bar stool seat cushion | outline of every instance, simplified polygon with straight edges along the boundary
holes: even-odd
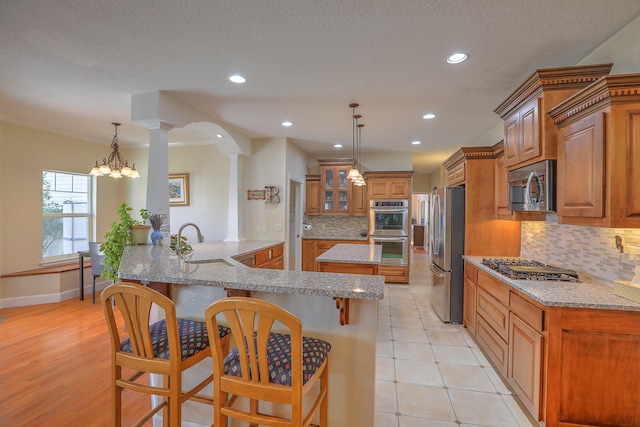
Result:
[[[180,339],[181,360],[185,360],[202,350],[208,348],[210,344],[205,322],[178,318],[177,320]],[[168,345],[166,321],[163,319],[150,325],[150,331],[152,346],[154,350],[154,355],[156,358],[169,359],[169,350]],[[128,338],[121,343],[121,351],[132,353],[130,340]],[[219,332],[221,339],[230,333],[230,328],[219,326]]]
[[[291,338],[289,334],[271,333],[268,341],[267,348],[268,370],[270,377],[269,382],[276,384],[290,386],[292,385],[291,371]],[[326,341],[314,338],[307,337],[303,337],[303,383],[305,383],[312,377],[328,356],[331,349],[331,344]],[[236,376],[242,376],[240,360],[237,346],[226,357],[224,361],[225,369],[225,374]]]

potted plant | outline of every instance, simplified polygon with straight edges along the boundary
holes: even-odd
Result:
[[[117,274],[122,254],[126,245],[132,245],[137,243],[133,236],[140,226],[144,226],[143,230],[144,238],[143,242],[146,244],[150,227],[144,224],[149,215],[147,209],[140,209],[140,215],[143,220],[134,220],[129,213],[133,210],[125,201],[117,208],[121,221],[115,221],[110,224],[111,229],[104,236],[105,240],[99,249],[104,253],[105,257],[104,263],[105,267],[102,273],[102,277],[111,280],[118,280]]]
[[[141,221],[133,220],[133,224],[130,226],[132,239],[133,239],[133,244],[147,244],[149,236],[149,232],[152,227],[146,224],[147,219],[149,219],[149,211],[146,209],[140,209],[140,215],[142,219]],[[130,207],[129,210],[133,210]]]
[[[159,212],[148,214],[148,218],[151,225],[154,231],[151,234],[151,239],[154,246],[157,245],[158,241],[163,239],[162,226],[167,218],[167,214],[163,214]]]

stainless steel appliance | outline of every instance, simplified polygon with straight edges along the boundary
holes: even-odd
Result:
[[[435,311],[444,322],[456,323],[461,324],[463,319],[464,269],[462,256],[464,251],[465,201],[463,187],[444,187],[446,188],[435,189],[432,194],[432,205],[430,227],[430,237],[432,252],[430,269],[433,274],[433,282],[432,305]]]
[[[369,233],[375,235],[408,236],[409,227],[408,216],[408,200],[370,200],[370,210]]]
[[[579,282],[578,274],[572,270],[555,267],[536,261],[532,260],[508,258],[504,259],[498,258],[483,258],[482,263],[512,279],[517,280],[539,280],[562,281]]]
[[[370,240],[373,244],[380,245],[382,249],[381,258],[381,264],[388,265],[407,265],[409,253],[409,237],[400,235],[396,236],[386,235],[371,235]]]
[[[508,200],[509,208],[514,211],[527,211],[550,212],[555,211],[555,177],[556,175],[555,160],[546,160],[508,172]]]

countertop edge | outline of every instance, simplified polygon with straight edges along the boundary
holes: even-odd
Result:
[[[470,256],[464,255],[463,259],[483,271],[500,280],[512,288],[543,305],[550,307],[577,308],[622,311],[640,311],[640,304],[634,302],[618,296],[613,293],[613,289],[605,285],[588,282],[573,283],[569,282],[513,280],[482,264],[482,256]],[[586,300],[586,294],[592,294],[600,300],[597,302]],[[532,288],[537,286],[549,289],[537,289],[537,293],[528,288]],[[552,289],[557,291],[556,295],[550,295]],[[580,292],[576,292],[576,286],[581,287]]]

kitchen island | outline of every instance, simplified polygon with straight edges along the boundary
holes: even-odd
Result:
[[[612,426],[640,426],[640,408],[637,404],[637,396],[640,392],[640,382],[636,381],[640,374],[640,304],[615,295],[612,287],[595,283],[541,280],[513,280],[482,264],[482,257],[465,256],[465,290],[464,323],[485,354],[537,421],[546,427],[607,425]]]
[[[379,245],[348,244],[342,243],[334,246],[316,258],[319,272],[349,273],[362,274],[377,275],[382,255],[382,247]]]
[[[272,246],[282,242],[245,242],[236,243],[216,242],[193,245],[194,250],[188,262],[181,261],[168,247],[146,245],[125,247],[118,275],[122,279],[169,283],[179,317],[203,320],[204,309],[213,302],[227,296],[227,290],[252,292],[250,296],[271,302],[286,309],[302,320],[304,334],[329,341],[332,345],[330,366],[329,405],[329,425],[337,427],[359,426],[368,427],[373,426],[375,375],[375,357],[378,301],[384,297],[384,278],[380,276],[258,269],[250,268],[236,261],[233,257]],[[183,426],[209,426],[212,422],[212,407],[189,402],[184,405]],[[339,315],[334,298],[350,300],[350,320],[348,325],[340,325]],[[208,359],[193,368],[193,373],[185,377],[185,381],[202,376],[211,371],[212,362]]]

